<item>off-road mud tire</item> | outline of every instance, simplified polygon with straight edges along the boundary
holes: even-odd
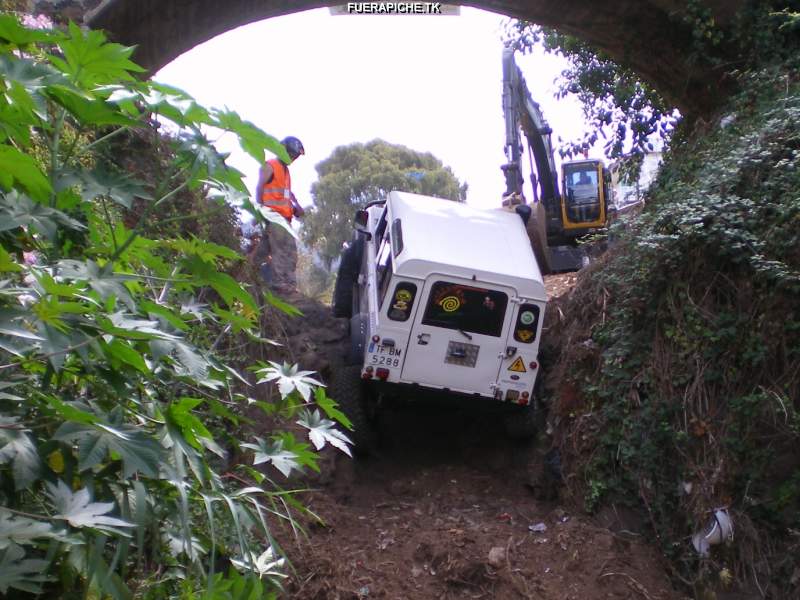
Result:
[[[546,419],[546,410],[541,400],[544,389],[544,376],[540,373],[536,380],[533,391],[533,399],[530,405],[519,407],[511,411],[505,415],[504,424],[507,436],[511,439],[516,440],[532,440],[543,427]]]
[[[347,249],[343,252],[334,288],[332,301],[333,315],[338,318],[349,318],[353,316],[354,290],[359,274],[364,248],[364,238],[360,236],[351,242]]]
[[[330,384],[328,394],[338,403],[341,410],[352,423],[354,430],[346,430],[345,432],[354,444],[354,453],[359,456],[368,455],[375,445],[375,432],[370,422],[366,404],[369,400],[367,385],[361,378],[361,366],[343,366],[336,371]]]
[[[345,356],[345,365],[363,365],[366,342],[366,336],[368,328],[368,316],[364,313],[354,313],[350,320],[349,327],[350,339],[350,343],[348,351]]]

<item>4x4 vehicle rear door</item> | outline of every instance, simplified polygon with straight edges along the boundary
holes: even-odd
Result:
[[[431,275],[425,283],[420,304],[414,318],[401,375],[401,381],[448,389],[466,393],[478,393],[485,396],[493,396],[500,363],[504,355],[513,289],[442,275]]]

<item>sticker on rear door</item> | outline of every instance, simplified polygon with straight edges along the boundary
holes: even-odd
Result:
[[[523,373],[527,371],[525,367],[524,363],[521,357],[517,357],[515,361],[509,366],[507,370],[517,372],[521,372]]]
[[[445,312],[451,313],[457,311],[461,306],[461,300],[456,296],[452,295],[444,298],[439,302],[439,304]]]

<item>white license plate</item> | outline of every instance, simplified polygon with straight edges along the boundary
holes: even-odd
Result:
[[[400,356],[402,352],[401,350],[395,347],[378,346],[375,351],[376,353],[381,355],[386,354],[393,356]]]

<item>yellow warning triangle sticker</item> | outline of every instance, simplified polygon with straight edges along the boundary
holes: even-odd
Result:
[[[521,357],[517,357],[515,361],[509,366],[508,370],[511,371],[520,372],[524,373],[526,370],[524,363]]]

